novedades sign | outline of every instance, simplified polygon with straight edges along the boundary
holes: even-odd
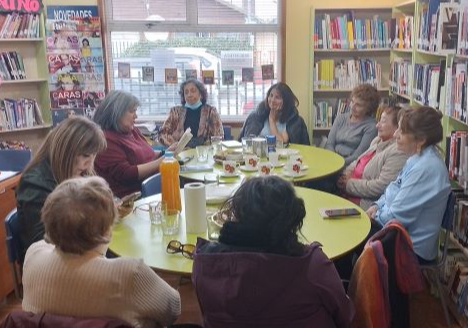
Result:
[[[34,14],[38,14],[42,11],[43,5],[42,0],[0,0],[0,12],[6,12],[15,11]]]

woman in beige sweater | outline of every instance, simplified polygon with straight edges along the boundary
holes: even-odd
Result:
[[[389,106],[384,108],[382,112],[381,118],[377,125],[378,135],[372,142],[368,150],[361,155],[345,169],[343,174],[338,181],[338,188],[341,190],[345,197],[351,200],[366,210],[382,195],[385,189],[397,176],[406,162],[408,156],[402,152],[397,150],[394,134],[398,127],[398,114],[401,108]]]
[[[172,288],[141,260],[126,258],[107,259],[104,255],[111,237],[111,231],[116,214],[112,193],[104,179],[97,177],[69,179],[63,182],[49,195],[42,210],[42,218],[45,228],[45,240],[33,244],[27,251],[24,266],[23,284],[24,290],[23,309],[34,313],[47,312],[60,315],[82,317],[109,317],[122,319],[136,327],[160,327],[169,325],[177,319],[181,310],[179,293]]]

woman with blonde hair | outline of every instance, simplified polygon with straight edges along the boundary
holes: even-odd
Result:
[[[59,183],[70,178],[95,174],[93,166],[95,155],[106,148],[106,141],[103,133],[99,126],[88,119],[83,117],[75,116],[64,121],[49,133],[35,156],[24,171],[16,194],[18,215],[22,227],[21,236],[21,241],[23,248],[23,256],[29,246],[34,242],[42,239],[44,234],[44,226],[40,220],[41,210],[47,197]]]
[[[107,259],[104,255],[111,238],[111,231],[116,215],[116,209],[113,202],[113,195],[106,181],[99,177],[80,177],[62,182],[47,198],[42,211],[42,220],[45,227],[45,240],[33,244],[28,250],[24,264],[23,284],[24,288],[23,309],[35,313],[48,312],[60,315],[80,317],[108,317],[121,319],[129,323],[134,327],[161,327],[169,325],[175,321],[180,313],[180,297],[178,292],[171,287],[140,259],[121,258]]]

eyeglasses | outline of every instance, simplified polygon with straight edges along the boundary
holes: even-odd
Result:
[[[176,240],[172,240],[168,243],[167,247],[166,252],[170,254],[182,253],[183,256],[189,259],[193,259],[193,257],[195,249],[195,245],[191,244],[183,244],[180,242]]]

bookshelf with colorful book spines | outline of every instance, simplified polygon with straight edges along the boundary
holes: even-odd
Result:
[[[320,144],[320,140],[327,136],[335,117],[339,113],[348,111],[349,95],[354,87],[362,83],[369,83],[374,85],[384,98],[388,96],[389,86],[390,58],[389,25],[392,8],[323,8],[317,9],[313,8],[311,12],[311,84],[310,101],[312,110],[311,123],[314,144]]]
[[[51,126],[51,119],[48,80],[48,69],[46,61],[45,42],[45,33],[44,17],[42,13],[37,15],[35,24],[33,18],[28,20],[28,15],[23,21],[19,20],[17,25],[11,23],[9,28],[11,32],[16,28],[18,30],[14,33],[4,34],[0,38],[0,46],[1,52],[17,53],[21,57],[24,64],[24,70],[25,78],[19,79],[2,79],[0,83],[0,99],[8,99],[19,103],[25,98],[37,101],[38,106],[36,110],[37,118],[34,115],[34,124],[26,123],[25,117],[28,116],[24,111],[16,111],[17,116],[14,117],[15,124],[7,126],[5,122],[0,121],[0,140],[23,140],[34,149],[37,149],[39,141],[45,136]],[[0,13],[1,18],[0,21],[0,31],[8,24],[7,16],[16,13]],[[26,32],[29,21],[31,28],[35,26],[35,32],[28,35]],[[23,124],[18,123],[23,118]],[[41,110],[38,114],[37,109]]]

